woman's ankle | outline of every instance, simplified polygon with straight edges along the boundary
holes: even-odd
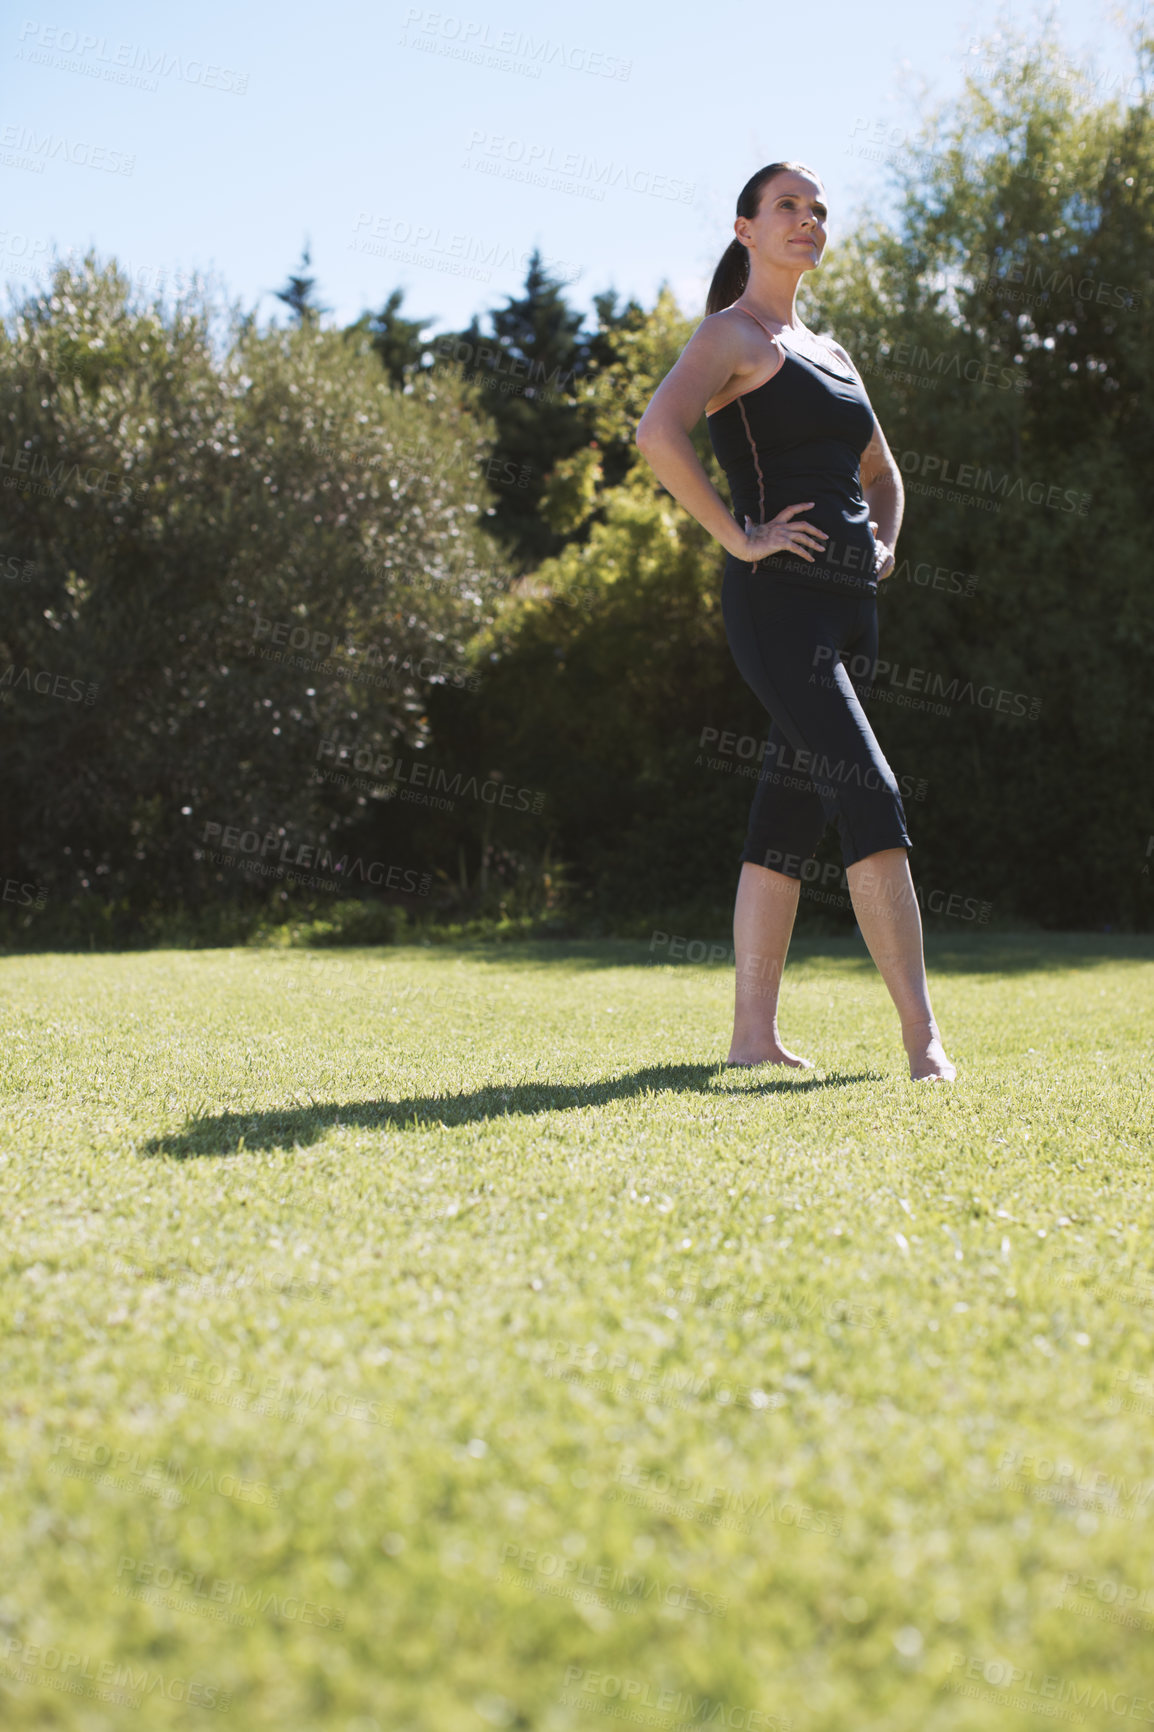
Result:
[[[941,1036],[935,1019],[932,1015],[927,1018],[921,1018],[902,1023],[902,1034],[903,1042],[907,1049],[913,1047],[922,1048],[936,1041],[941,1045]]]

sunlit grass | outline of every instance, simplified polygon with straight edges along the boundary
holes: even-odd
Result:
[[[638,1725],[794,1726],[798,1732],[1033,1726],[1058,1707],[1109,1727],[1120,1695],[1151,1696],[1148,1650],[1154,1623],[1154,1404],[1150,1053],[1154,982],[1149,940],[985,937],[931,946],[935,1006],[960,1072],[954,1087],[911,1086],[885,991],[854,941],[797,947],[783,1002],[784,1037],[818,1062],[813,1074],[726,1072],[730,969],[654,965],[646,945],[619,943],[340,952],[221,951],[5,960],[4,1485],[0,1724],[16,1729],[231,1726],[250,1732],[455,1732],[491,1726],[578,1732],[633,1714]]]

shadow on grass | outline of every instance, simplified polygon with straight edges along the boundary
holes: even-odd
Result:
[[[732,960],[706,962],[669,954],[670,935],[663,932],[654,938],[531,937],[499,940],[469,937],[374,946],[252,946],[190,947],[154,945],[91,951],[87,946],[13,941],[0,932],[0,960],[28,956],[91,960],[152,954],[196,955],[211,963],[223,949],[286,967],[325,962],[394,964],[398,961],[453,964],[469,962],[547,971],[559,963],[588,971],[666,965],[705,975],[732,973]],[[1154,961],[1154,934],[963,930],[929,923],[925,927],[926,960],[931,971],[983,974],[1041,973],[1098,966],[1103,963],[1145,964]],[[829,960],[871,974],[875,968],[859,933],[818,935],[798,930],[790,943],[791,961]],[[679,946],[730,947],[728,924],[703,922],[690,936],[674,935]]]
[[[991,932],[987,930],[958,930],[959,921],[939,926],[930,921],[924,926],[927,967],[950,973],[999,974],[1038,973],[1099,966],[1104,963],[1144,964],[1154,960],[1154,935],[1057,932]],[[664,932],[659,943],[630,938],[509,940],[498,943],[477,939],[446,946],[434,945],[420,953],[431,960],[443,954],[484,962],[546,969],[558,962],[592,971],[607,968],[666,965],[711,974],[732,974],[732,959],[714,962],[692,961],[683,954],[690,943],[723,945],[727,951],[731,940],[725,928],[706,928],[678,941],[682,951],[671,957]],[[790,944],[790,961],[830,959],[872,975],[877,970],[857,930],[843,935],[796,932]]]
[[[669,954],[667,933],[658,942],[629,938],[522,938],[503,940],[468,938],[441,943],[356,950],[350,947],[262,952],[288,965],[306,955],[314,964],[327,957],[388,963],[398,960],[453,964],[463,961],[546,972],[559,964],[578,972],[670,966],[706,976],[732,974],[733,960],[707,961]],[[925,925],[926,966],[934,972],[982,975],[1044,973],[1096,967],[1104,963],[1139,965],[1154,961],[1154,934],[957,931],[958,921],[948,927]],[[861,936],[856,931],[845,935],[795,934],[790,947],[791,962],[830,961],[865,975],[877,974]],[[678,938],[679,945],[719,946],[728,951],[729,935],[708,926],[686,938]]]
[[[1154,960],[1154,939],[1151,935],[1063,933],[1005,934],[955,934],[927,928],[925,935],[926,964],[929,971],[984,974],[1046,973],[1111,964],[1147,965]]]
[[[619,1077],[585,1084],[535,1083],[496,1085],[466,1093],[346,1102],[312,1102],[307,1106],[288,1106],[257,1112],[226,1113],[193,1119],[181,1132],[149,1139],[144,1154],[182,1159],[310,1144],[334,1127],[420,1129],[438,1126],[449,1127],[511,1116],[525,1116],[604,1105],[614,1101],[659,1093],[738,1094],[745,1096],[795,1095],[882,1079],[881,1072],[756,1074],[718,1064],[646,1067]]]

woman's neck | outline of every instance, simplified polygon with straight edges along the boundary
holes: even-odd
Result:
[[[750,278],[740,297],[741,302],[760,318],[786,328],[804,331],[805,327],[797,317],[796,298],[800,275],[792,273],[779,275],[775,273],[772,278]]]

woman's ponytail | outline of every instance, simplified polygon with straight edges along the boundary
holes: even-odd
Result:
[[[706,315],[711,314],[732,305],[740,296],[747,284],[749,272],[749,260],[748,249],[735,237],[727,248],[716,268],[710,286],[706,303]]]

